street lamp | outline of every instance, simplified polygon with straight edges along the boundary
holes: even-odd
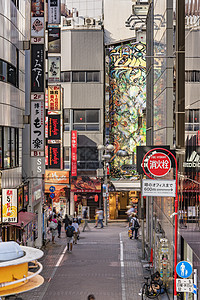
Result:
[[[107,172],[107,166],[110,160],[111,156],[108,152],[110,152],[114,150],[114,146],[110,144],[105,146],[104,145],[100,145],[98,146],[98,150],[103,151],[105,151],[105,154],[100,153],[100,155],[102,159],[104,162],[104,184],[106,188],[105,203],[104,208],[105,208],[104,212],[105,218],[105,225],[107,225],[108,217],[108,213],[107,209],[108,203],[108,194],[107,196],[108,190]]]

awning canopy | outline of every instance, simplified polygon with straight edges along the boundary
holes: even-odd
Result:
[[[139,180],[137,181],[132,181],[124,180],[126,181],[120,180],[118,181],[112,181],[112,183],[114,186],[116,191],[141,191],[141,184]]]
[[[46,184],[45,182],[45,193],[51,193],[49,189],[51,186],[55,187],[55,192],[59,192],[59,191],[64,188],[68,188],[71,187],[67,184],[57,184],[51,183],[53,184]]]
[[[18,223],[10,223],[10,225],[20,227],[22,226],[22,221],[23,223],[23,227],[24,227],[29,223],[36,219],[36,216],[38,216],[34,213],[20,211],[18,214]]]

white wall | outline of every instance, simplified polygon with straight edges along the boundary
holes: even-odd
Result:
[[[104,0],[104,17],[105,39],[105,44],[108,44],[120,41],[121,40],[126,40],[135,37],[135,32],[134,30],[130,30],[130,27],[125,27],[125,22],[131,14],[132,12],[132,0]]]

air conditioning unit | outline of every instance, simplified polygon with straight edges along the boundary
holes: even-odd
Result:
[[[148,12],[149,5],[137,4],[132,6],[133,14],[135,15],[142,16],[146,16]]]
[[[91,18],[85,18],[84,22],[85,20],[85,25],[88,26],[95,25],[95,19]]]

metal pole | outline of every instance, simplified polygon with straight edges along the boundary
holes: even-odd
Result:
[[[194,289],[193,294],[194,292],[194,300],[195,300],[199,299],[197,297],[197,269],[194,269]]]
[[[141,177],[141,213],[142,227],[141,225],[142,229],[141,227],[142,231],[142,256],[144,260],[145,257],[145,250],[144,235],[144,201],[142,193],[142,174]]]
[[[105,224],[107,227],[107,190],[108,192],[107,183],[108,185],[107,178],[107,169],[106,160],[104,163],[105,168],[104,166],[105,172],[105,183],[106,189],[105,204]]]

